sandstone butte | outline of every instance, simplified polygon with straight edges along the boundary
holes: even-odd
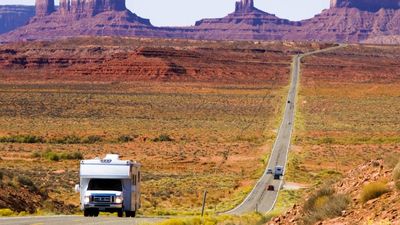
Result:
[[[151,24],[150,20],[142,18],[128,10],[125,5],[125,0],[107,0],[101,1],[89,0],[85,1],[73,0],[60,0],[58,9],[55,5],[54,0],[36,0],[36,14],[27,25],[0,36],[0,42],[9,42],[29,40],[53,40],[58,38],[82,36],[127,36],[161,38],[173,38],[219,40],[276,40],[309,41],[342,42],[354,43],[367,41],[370,43],[375,41],[381,43],[387,38],[396,43],[397,37],[400,33],[400,4],[398,0],[331,0],[331,6],[311,19],[295,22],[284,19],[255,8],[253,0],[242,0],[236,3],[235,11],[223,18],[209,19],[204,19],[196,22],[195,26],[183,27],[156,27]]]

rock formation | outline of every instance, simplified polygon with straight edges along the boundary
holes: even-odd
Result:
[[[252,0],[242,0],[238,2],[236,2],[235,11],[235,12],[239,13],[237,12],[246,12],[251,11],[255,9],[254,5],[254,1]]]
[[[238,40],[251,39],[278,40],[282,38],[284,34],[288,32],[291,26],[297,27],[301,23],[291,22],[289,20],[278,18],[278,17],[255,8],[253,0],[242,0],[236,3],[236,7],[234,12],[223,18],[209,19],[204,19],[196,22],[196,33],[194,34],[196,39],[234,39]]]
[[[400,1],[398,0],[331,0],[331,8],[357,8],[361,10],[375,12],[381,9],[400,9]]]
[[[65,14],[72,14],[84,16],[93,16],[100,13],[107,11],[122,11],[126,10],[125,1],[126,0],[101,0],[103,1],[95,0],[88,0],[84,1],[80,0],[60,0],[60,5],[59,9],[60,13]]]
[[[36,8],[36,16],[41,17],[49,15],[55,11],[55,7],[54,0],[36,0],[36,4],[35,2]]]
[[[308,20],[303,21],[302,29],[296,32],[291,32],[286,35],[284,39],[299,40],[310,40],[336,42],[345,42],[356,43],[361,42],[371,37],[389,35],[400,35],[400,10],[398,9],[382,8],[385,6],[384,1],[381,5],[376,4],[375,9],[381,7],[377,12],[371,11],[371,7],[367,10],[362,10],[359,2],[368,0],[354,0],[351,4],[357,3],[358,7],[350,6],[340,6],[341,2],[337,1],[337,5]],[[391,0],[391,2],[396,2],[399,0]]]
[[[8,32],[24,25],[35,15],[35,7],[31,6],[24,6],[11,5],[7,6],[0,6],[0,34],[2,34]]]
[[[125,8],[125,0],[60,0],[59,10],[54,11],[54,0],[36,0],[37,16],[25,27],[14,31],[6,35],[0,36],[0,42],[8,42],[18,40],[33,40],[37,39],[44,40],[83,35],[104,36],[132,36],[166,38],[202,39],[223,40],[285,40],[310,41],[349,42],[353,43],[360,42],[380,36],[392,36],[400,35],[400,9],[399,0],[331,0],[331,8],[324,11],[320,14],[311,19],[295,22],[283,19],[258,9],[254,5],[254,0],[241,0],[236,3],[235,11],[223,18],[205,19],[196,22],[195,26],[187,27],[153,27],[149,20],[140,17]]]

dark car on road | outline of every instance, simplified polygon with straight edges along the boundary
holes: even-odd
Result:
[[[275,191],[275,187],[272,185],[268,185],[267,190],[270,191]]]

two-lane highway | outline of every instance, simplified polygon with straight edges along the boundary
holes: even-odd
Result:
[[[162,218],[119,218],[116,216],[89,217],[88,218],[81,216],[34,216],[32,217],[18,217],[0,218],[0,224],[3,225],[81,225],[85,224],[96,225],[110,225],[114,224],[123,225],[132,225],[149,224],[159,222],[163,220]]]
[[[323,52],[330,51],[343,47],[341,44],[340,46],[329,48],[308,53],[301,55],[297,55],[293,57],[291,76],[291,82],[285,108],[283,119],[274,144],[267,167],[264,173],[253,189],[241,204],[232,210],[227,212],[227,214],[232,214],[239,215],[245,213],[257,211],[263,213],[271,211],[275,207],[279,192],[283,184],[283,177],[279,180],[274,180],[273,174],[268,174],[266,170],[270,169],[274,171],[276,166],[282,166],[286,171],[286,167],[294,124],[295,114],[295,107],[298,84],[300,73],[301,61],[302,57]],[[267,191],[269,185],[273,185],[275,187],[275,191]]]
[[[292,65],[291,83],[285,109],[283,120],[276,139],[269,161],[267,168],[274,169],[276,165],[286,167],[287,160],[293,128],[295,115],[295,104],[301,61],[302,57],[322,52],[329,51],[342,47],[342,46],[330,48],[300,55],[294,57]],[[166,218],[119,218],[115,216],[108,216],[93,218],[88,218],[81,216],[46,216],[42,217],[22,217],[0,218],[0,225],[51,225],[55,224],[60,225],[78,225],[82,224],[103,225],[109,225],[113,224],[124,225],[135,225],[145,223],[155,223],[163,220]],[[226,213],[240,215],[241,214],[254,211],[263,212],[269,212],[275,205],[279,192],[284,180],[274,180],[272,175],[265,172],[252,191],[242,203],[234,209]],[[267,191],[267,185],[274,185],[277,191]]]
[[[278,194],[278,190],[282,187],[283,180],[274,180],[273,174],[268,174],[266,170],[270,169],[274,170],[276,166],[281,166],[285,168],[293,128],[293,124],[295,113],[295,101],[297,90],[301,56],[295,56],[293,60],[291,80],[291,83],[285,109],[282,123],[278,132],[277,137],[270,156],[268,166],[260,180],[257,183],[252,191],[242,203],[234,209],[226,213],[229,214],[241,214],[254,211],[263,212],[268,212],[274,207]],[[267,189],[269,185],[273,185],[275,187],[275,191],[268,191]]]

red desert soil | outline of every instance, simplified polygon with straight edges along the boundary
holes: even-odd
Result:
[[[339,181],[332,185],[338,194],[343,194],[347,196],[351,199],[350,203],[347,209],[342,212],[342,215],[332,219],[327,219],[317,224],[331,225],[344,224],[342,225],[361,224],[400,224],[400,192],[394,187],[394,183],[392,177],[392,168],[388,168],[388,167],[383,160],[375,160],[357,167],[351,170]],[[302,203],[298,203],[290,210],[284,214],[272,220],[269,224],[303,224],[302,220],[306,215],[303,210]],[[389,188],[389,192],[381,196],[381,197],[370,200],[365,203],[361,202],[360,197],[364,185],[375,182],[382,182],[383,180]]]

